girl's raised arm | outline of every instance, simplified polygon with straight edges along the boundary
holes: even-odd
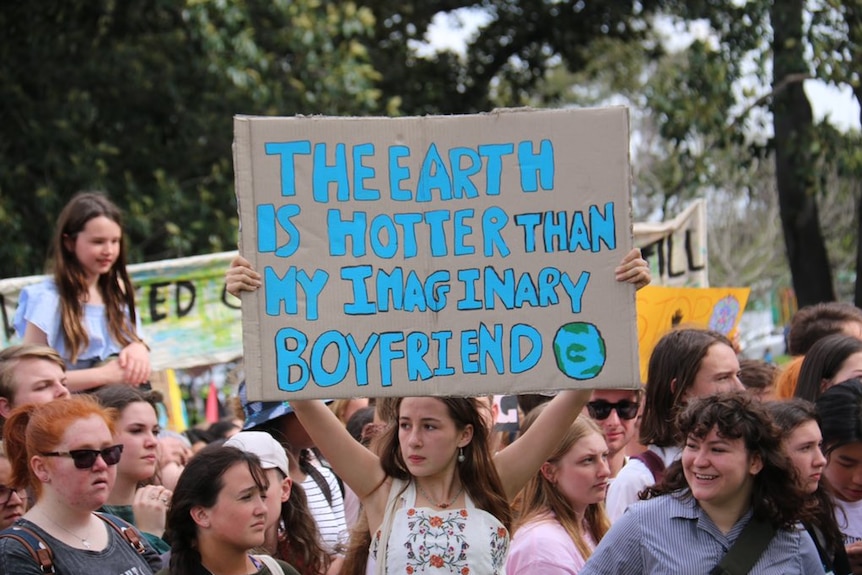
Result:
[[[290,404],[310,438],[328,461],[337,475],[363,500],[380,486],[386,477],[377,456],[353,438],[339,419],[321,400],[291,400]]]
[[[549,404],[526,433],[507,447],[495,455],[495,462],[504,488],[511,501],[554,451],[574,420],[582,410],[591,395],[591,390],[566,390],[560,392]],[[615,279],[620,282],[630,283],[638,290],[652,282],[648,263],[642,256],[640,249],[634,248],[625,255],[615,272]]]

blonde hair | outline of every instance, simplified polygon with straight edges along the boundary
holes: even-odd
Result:
[[[17,387],[14,381],[14,371],[22,359],[39,359],[48,361],[58,365],[65,373],[66,365],[60,355],[53,349],[46,346],[34,344],[22,344],[9,347],[0,351],[0,395],[14,404],[14,397],[17,392]]]
[[[531,479],[521,493],[520,502],[520,511],[514,532],[523,525],[551,511],[570,537],[579,553],[585,560],[591,556],[592,550],[585,538],[583,531],[584,523],[591,537],[597,545],[610,528],[610,522],[605,512],[603,502],[595,503],[588,505],[582,522],[577,516],[568,500],[545,476],[540,470]],[[555,463],[567,453],[582,439],[594,433],[604,437],[602,429],[590,418],[581,414],[572,424],[567,433],[552,456],[546,462]],[[544,404],[532,409],[525,422],[525,427],[529,427],[544,408]]]

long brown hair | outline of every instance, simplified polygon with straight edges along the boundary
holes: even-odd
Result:
[[[458,430],[464,430],[468,424],[473,427],[473,438],[463,449],[465,460],[457,464],[457,471],[464,489],[478,508],[488,512],[499,520],[507,529],[511,529],[512,519],[512,511],[493,461],[487,441],[487,430],[476,398],[434,397],[445,405]],[[411,476],[403,459],[398,434],[398,425],[388,427],[382,436],[380,458],[382,468],[387,475],[409,481]],[[397,408],[399,415],[403,398],[397,400]]]
[[[783,401],[773,401],[765,403],[774,421],[782,431],[782,441],[787,440],[792,433],[800,426],[811,421],[820,425],[820,421],[814,404],[804,399],[797,398]],[[819,481],[815,492],[808,496],[817,502],[817,515],[812,523],[823,533],[827,547],[833,553],[843,546],[843,536],[838,525],[835,514],[835,505],[823,481]]]
[[[197,506],[212,508],[215,504],[221,491],[224,487],[224,474],[235,465],[246,465],[254,482],[260,493],[265,493],[269,486],[269,482],[257,456],[233,447],[218,445],[208,445],[192,458],[180,476],[174,491],[167,517],[164,539],[171,543],[171,555],[168,571],[169,575],[183,575],[199,572],[202,560],[198,545],[199,528],[191,516],[191,510]]]
[[[815,343],[805,355],[801,365],[794,396],[813,402],[820,396],[825,389],[841,382],[833,380],[849,357],[862,351],[862,341],[852,336],[840,333],[827,336]]]
[[[60,312],[64,338],[68,350],[70,363],[75,363],[79,353],[89,345],[89,335],[82,322],[83,314],[82,300],[86,301],[88,290],[84,270],[69,245],[74,242],[90,220],[103,216],[113,221],[122,229],[121,211],[103,194],[90,192],[76,194],[63,209],[58,219],[52,246],[52,262],[54,280],[60,300]],[[98,289],[102,297],[107,315],[109,334],[122,347],[141,340],[136,333],[136,313],[133,287],[126,269],[125,240],[121,237],[118,257],[109,271],[98,277]],[[128,309],[129,321],[124,315]]]
[[[281,519],[284,525],[285,536],[279,539],[277,546],[277,556],[284,561],[289,563],[302,575],[319,575],[327,572],[332,561],[330,556],[322,546],[318,526],[308,506],[306,492],[300,483],[293,482],[288,500],[281,504]],[[285,450],[291,466],[295,465],[292,454]],[[279,474],[283,473],[278,469]]]
[[[581,556],[586,559],[593,553],[583,536],[583,527],[571,505],[565,497],[545,476],[540,469],[528,482],[521,495],[521,507],[515,531],[527,523],[552,511],[559,522],[567,532]],[[592,434],[603,436],[601,428],[589,417],[580,414],[572,424],[558,447],[547,461],[554,464],[564,456],[582,439]],[[610,527],[610,522],[604,510],[604,502],[589,504],[583,517],[592,539],[597,544],[607,532]],[[546,404],[542,404],[530,412],[527,420],[534,420]]]
[[[708,330],[691,328],[681,328],[670,332],[663,336],[654,348],[649,360],[644,409],[640,425],[639,440],[642,445],[655,445],[659,447],[668,447],[676,444],[676,416],[683,406],[683,397],[688,389],[692,386],[705,356],[713,345],[722,344],[732,348],[731,342],[720,333]]]

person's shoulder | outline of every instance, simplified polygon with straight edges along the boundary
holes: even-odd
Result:
[[[277,558],[276,561],[282,569],[285,575],[300,575],[299,571],[292,566],[288,563]]]
[[[559,522],[552,518],[545,517],[533,520],[525,524],[517,530],[510,544],[507,566],[508,572],[524,572],[527,568],[541,572],[548,570],[558,573],[567,573],[574,567],[582,566],[584,562],[572,539]]]
[[[647,522],[660,522],[667,519],[679,517],[688,518],[698,518],[698,511],[694,500],[681,492],[674,492],[638,501],[630,505],[623,516],[629,516],[629,520],[640,523]]]
[[[278,575],[278,573],[273,573],[267,562],[271,562],[274,561],[282,571],[284,575],[300,575],[299,571],[291,565],[283,560],[267,556],[255,555],[258,561],[263,563],[259,571],[257,571],[257,575]]]
[[[58,294],[57,288],[54,279],[50,277],[47,277],[42,280],[26,286],[21,290],[21,294],[31,297],[44,296],[57,296]]]
[[[38,565],[26,545],[37,547],[41,541],[44,545],[44,539],[40,529],[28,521],[19,519],[14,525],[0,532],[0,573],[17,573],[21,569],[31,566],[38,569]],[[27,529],[27,533],[21,533],[21,528]],[[28,541],[27,545],[21,540]]]
[[[552,515],[542,515],[531,520],[523,525],[515,532],[514,539],[520,538],[525,539],[529,537],[534,538],[541,538],[552,537],[560,532],[567,537],[569,537],[566,531],[556,518]]]
[[[59,300],[59,295],[55,284],[53,278],[47,278],[39,282],[23,287],[20,293],[18,302],[19,308],[29,308],[35,306],[43,306],[54,303],[55,305]]]
[[[19,294],[17,310],[13,319],[13,324],[20,337],[24,337],[27,327],[27,323],[32,323],[47,334],[50,344],[55,335],[59,324],[58,311],[60,300],[53,278],[47,278],[39,282],[25,286]]]
[[[639,480],[645,477],[652,479],[652,473],[644,462],[633,456],[628,458],[626,464],[621,468],[619,472],[614,478],[612,484],[617,482],[624,483],[631,481]]]
[[[4,557],[12,551],[17,549],[26,550],[24,546],[11,530],[11,528],[8,528],[0,531],[0,556]]]
[[[621,497],[629,501],[637,492],[654,482],[653,474],[643,462],[637,459],[631,459],[621,469],[609,484],[608,493],[608,504],[612,504],[617,499]]]
[[[779,529],[767,548],[765,555],[778,561],[783,558],[792,557],[794,562],[798,565],[801,573],[823,573],[822,569],[823,565],[816,545],[811,535],[800,523],[792,527]]]

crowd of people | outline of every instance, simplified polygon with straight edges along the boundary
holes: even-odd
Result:
[[[862,572],[862,311],[848,304],[826,303],[799,310],[790,326],[788,350],[794,357],[785,367],[751,359],[740,363],[733,341],[708,329],[678,326],[662,337],[651,353],[646,382],[620,382],[625,389],[561,390],[553,397],[523,396],[517,438],[503,437],[494,431],[497,408],[493,397],[394,397],[347,400],[250,401],[240,387],[238,413],[206,429],[177,433],[159,429],[158,394],[148,389],[151,366],[125,265],[121,214],[105,195],[77,194],[59,216],[52,249],[50,278],[23,290],[14,323],[23,343],[0,351],[0,574],[38,574],[381,575],[385,574],[542,575],[673,573],[846,574]],[[260,287],[260,275],[239,256],[226,273],[227,290],[235,294]],[[634,249],[615,271],[616,279],[638,288],[650,282],[647,264]]]

